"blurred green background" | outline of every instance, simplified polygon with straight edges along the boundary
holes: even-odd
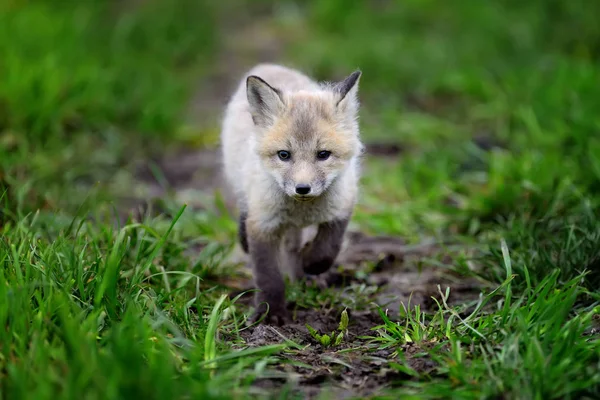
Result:
[[[217,397],[219,386],[248,384],[233,368],[219,375],[211,389],[209,372],[189,370],[186,363],[206,361],[210,343],[204,348],[207,317],[216,300],[214,280],[232,273],[221,257],[235,241],[236,222],[225,211],[220,196],[207,193],[208,200],[180,221],[168,240],[163,240],[182,198],[164,200],[167,214],[129,226],[132,237],[114,228],[112,216],[132,210],[128,202],[150,197],[140,186],[135,164],[186,151],[208,157],[217,149],[222,108],[244,72],[258,62],[277,62],[298,68],[320,80],[336,80],[359,67],[363,72],[360,85],[362,135],[372,150],[366,157],[363,189],[352,227],[371,234],[394,234],[416,243],[426,235],[485,245],[505,239],[512,253],[516,288],[529,290],[556,268],[561,274],[554,289],[587,268],[595,272],[579,284],[597,294],[600,229],[600,2],[580,0],[407,0],[399,1],[149,0],[97,1],[1,0],[0,5],[0,259],[0,292],[2,300],[0,325],[12,327],[0,333],[0,378],[11,382],[11,393],[49,399],[56,393],[91,393],[89,399],[142,394],[153,399],[193,394]],[[465,262],[452,267],[498,285],[507,277],[498,250],[488,250],[476,272]],[[587,365],[563,364],[554,383],[568,386],[573,380],[569,373],[595,377]],[[154,261],[156,257],[177,274],[167,277]],[[502,378],[513,394],[508,368]],[[203,278],[193,289],[194,280],[187,273]],[[192,295],[198,315],[190,313]],[[95,223],[81,222],[88,213]],[[200,245],[209,247],[196,258]],[[538,381],[539,390],[553,391]],[[36,396],[29,391],[36,380]]]
[[[478,215],[487,218],[524,206],[524,198],[542,201],[565,179],[594,194],[598,192],[600,141],[598,133],[600,101],[596,95],[600,32],[596,2],[535,0],[524,3],[510,0],[445,2],[429,0],[385,1],[334,1],[291,2],[229,0],[220,2],[175,0],[168,3],[156,1],[53,2],[5,0],[0,6],[0,154],[3,187],[10,187],[12,207],[34,209],[45,202],[63,207],[82,199],[55,189],[54,183],[64,185],[85,175],[85,182],[110,180],[110,172],[138,154],[180,146],[203,146],[216,144],[221,108],[243,72],[257,62],[270,61],[295,66],[320,79],[338,79],[357,66],[364,71],[361,89],[364,140],[401,146],[407,154],[401,177],[410,190],[429,192],[426,201],[441,202],[442,188],[460,195],[467,189],[453,178],[466,170],[484,173],[486,188],[481,197],[467,201]],[[390,183],[381,182],[370,191],[374,198],[388,195],[390,202],[409,200],[410,193],[383,194]],[[481,147],[503,148],[481,161],[475,152]]]

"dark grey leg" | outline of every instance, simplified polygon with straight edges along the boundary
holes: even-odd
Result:
[[[333,264],[341,249],[342,244],[345,231],[348,225],[349,219],[338,220],[330,221],[319,225],[318,232],[316,236],[311,243],[304,248],[302,252],[303,264],[303,269],[306,274],[317,275],[327,271]]]
[[[240,215],[239,219],[238,230],[238,237],[242,248],[245,253],[248,254],[249,250],[247,236],[246,222],[247,218],[247,213],[243,212]]]
[[[274,323],[278,325],[282,325],[289,321],[285,298],[285,284],[278,266],[278,254],[280,241],[269,241],[257,240],[249,236],[248,241],[249,249],[253,267],[255,284],[258,290],[255,297],[256,307],[256,311],[250,320],[254,322],[260,319],[268,311],[264,321],[266,323]]]

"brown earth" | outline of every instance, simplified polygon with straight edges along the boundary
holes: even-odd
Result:
[[[432,297],[439,298],[439,288],[451,287],[449,303],[460,304],[476,299],[480,289],[477,281],[463,279],[444,268],[422,261],[435,256],[439,265],[450,262],[452,253],[451,243],[426,242],[408,246],[402,238],[383,236],[371,237],[358,232],[348,232],[344,251],[339,258],[337,267],[318,279],[321,285],[325,285],[356,306],[348,308],[350,319],[348,331],[341,345],[325,349],[308,333],[307,323],[321,333],[329,333],[337,328],[343,307],[306,307],[300,297],[288,304],[294,316],[294,323],[281,327],[259,325],[243,330],[242,337],[249,347],[280,343],[289,338],[301,347],[284,352],[279,368],[286,378],[266,378],[255,382],[255,386],[272,394],[287,388],[302,398],[311,398],[330,393],[333,399],[372,395],[412,377],[391,367],[388,361],[404,358],[407,365],[422,374],[435,374],[436,364],[426,355],[427,345],[406,344],[379,350],[377,326],[383,323],[376,306],[391,316],[398,316],[401,303],[421,306],[422,310],[436,310],[437,306]],[[283,46],[281,37],[255,15],[249,23],[232,22],[237,28],[224,27],[225,39],[215,70],[200,82],[198,93],[191,103],[189,113],[191,123],[197,126],[217,127],[222,108],[241,73],[257,62],[278,62]],[[160,199],[171,196],[184,201],[192,208],[203,207],[196,199],[198,194],[209,195],[217,189],[221,190],[220,159],[218,149],[177,149],[170,153],[137,164],[134,173],[137,184],[146,188],[144,199],[137,198],[123,199],[128,209],[143,209],[156,202],[154,211],[161,212]],[[397,157],[405,150],[401,144],[367,143],[367,155]],[[353,303],[355,294],[345,290],[359,287],[370,289],[365,296],[371,303]],[[152,172],[154,166],[161,172],[164,180],[157,180]],[[239,302],[249,304],[250,298],[245,296]],[[241,289],[252,288],[247,281]]]
[[[435,374],[436,365],[419,345],[409,343],[386,349],[378,349],[379,343],[375,340],[379,335],[375,328],[383,323],[378,307],[395,321],[404,321],[398,317],[401,305],[419,305],[423,311],[436,311],[438,306],[432,298],[441,298],[439,291],[450,287],[449,304],[461,304],[476,300],[480,290],[478,281],[464,279],[447,269],[426,261],[433,258],[443,265],[451,262],[454,249],[451,243],[440,243],[428,239],[417,245],[408,245],[402,238],[390,236],[370,236],[352,230],[347,235],[343,251],[335,268],[319,277],[317,282],[305,283],[326,286],[349,305],[350,324],[342,345],[324,349],[308,332],[307,323],[321,333],[330,333],[338,327],[343,306],[310,307],[305,304],[301,294],[288,304],[295,321],[291,325],[280,327],[259,325],[243,330],[241,336],[249,347],[280,343],[289,338],[302,348],[285,351],[279,369],[287,378],[264,378],[255,383],[257,387],[272,393],[288,389],[302,398],[313,398],[328,393],[337,398],[372,395],[412,377],[389,366],[390,359],[400,362],[399,353],[411,368],[422,374]],[[182,150],[151,162],[160,169],[164,180],[160,185],[145,162],[139,166],[136,177],[139,183],[145,185],[152,197],[159,199],[169,195],[194,199],[186,191],[208,194],[221,187],[217,150]],[[235,282],[236,294],[252,288],[251,282]],[[354,290],[361,287],[366,289],[358,303]],[[238,300],[242,304],[251,306],[251,296],[247,295]],[[200,207],[192,202],[189,207]],[[375,151],[382,151],[379,145]]]

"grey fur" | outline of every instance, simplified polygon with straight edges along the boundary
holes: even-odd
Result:
[[[247,211],[246,213],[245,211],[240,213],[239,219],[238,230],[238,238],[240,242],[240,244],[242,248],[245,253],[249,253],[246,224],[247,216]]]
[[[239,223],[239,240],[243,248],[249,252],[257,288],[260,292],[256,295],[257,309],[253,319],[259,318],[269,309],[267,322],[284,323],[288,315],[285,303],[285,287],[281,269],[285,269],[293,279],[302,278],[306,273],[317,274],[330,269],[341,248],[343,235],[357,200],[360,169],[360,153],[362,148],[358,123],[358,81],[361,73],[354,73],[341,82],[320,84],[298,71],[286,67],[270,64],[260,64],[248,71],[229,102],[224,116],[221,136],[224,172],[241,213]],[[302,236],[311,227],[318,227],[317,237],[311,244],[301,250]],[[310,194],[300,195],[296,192],[296,184],[307,184],[311,186]],[[317,160],[317,153],[323,150],[333,152],[327,160]],[[277,154],[281,150],[290,151],[291,159],[281,160]]]
[[[260,241],[248,236],[248,238],[256,288],[260,289],[255,298],[257,309],[251,320],[255,321],[262,317],[268,311],[265,321],[280,325],[289,321],[289,315],[286,306],[284,281],[278,266],[280,261],[276,250],[281,250],[282,259],[288,268],[292,279],[301,279],[305,274],[318,275],[325,272],[331,268],[340,252],[345,231],[349,222],[349,217],[319,224],[317,235],[304,249],[300,249],[302,237],[302,229],[290,227],[282,236],[279,236],[272,241]]]
[[[257,308],[252,319],[256,321],[266,313],[265,320],[268,323],[273,322],[279,326],[289,321],[288,313],[286,308],[285,295],[285,286],[284,281],[278,266],[278,243],[255,240],[250,236],[248,241],[254,276],[255,284],[259,290],[255,296],[255,303]]]
[[[264,80],[257,76],[251,75],[246,79],[247,96],[250,107],[252,118],[255,124],[261,126],[266,126],[270,124],[283,104],[280,91],[270,85]]]
[[[334,263],[341,249],[344,234],[349,222],[349,218],[326,222],[319,225],[318,232],[314,239],[302,252],[302,259],[303,269],[306,274],[317,275],[326,272]]]
[[[341,82],[335,85],[335,90],[339,93],[341,98],[338,102],[338,105],[345,98],[350,91],[355,86],[359,79],[362,73],[361,71],[355,71],[345,79]]]
[[[313,101],[297,99],[294,103],[294,107],[288,110],[289,116],[293,123],[294,131],[291,136],[305,140],[313,138],[318,134],[317,128],[317,124],[320,120],[331,121],[335,118],[325,107],[324,103],[316,103]]]

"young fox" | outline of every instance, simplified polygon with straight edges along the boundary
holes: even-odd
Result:
[[[359,138],[357,89],[361,71],[356,71],[339,83],[317,83],[298,71],[274,64],[260,64],[248,72],[227,106],[224,117],[221,136],[225,176],[235,195],[240,212],[239,223],[239,237],[242,247],[250,256],[257,288],[255,321],[268,311],[265,321],[280,325],[289,320],[285,300],[285,285],[279,266],[286,267],[291,279],[300,279],[305,274],[317,275],[326,271],[331,267],[340,251],[344,234],[356,202],[359,173],[359,159],[363,146]],[[303,227],[318,226],[317,235],[312,242],[301,248]]]

